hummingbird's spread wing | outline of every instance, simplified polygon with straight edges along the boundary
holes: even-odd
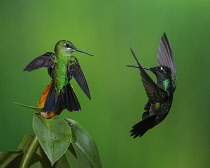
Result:
[[[141,65],[136,56],[134,52],[131,47],[131,51],[134,57],[138,64],[138,68],[140,69],[140,73],[142,77],[142,81],[145,88],[146,92],[147,95],[150,100],[156,100],[164,98],[165,96],[160,96],[160,94],[164,94],[165,95],[166,93],[166,92],[157,86],[151,78],[146,72]]]
[[[25,67],[23,71],[30,71],[28,72],[44,67],[50,67],[54,66],[54,61],[53,63],[54,56],[55,54],[51,52],[48,52],[38,57],[33,60]]]
[[[90,93],[87,81],[80,65],[77,59],[74,61],[76,61],[75,63],[70,65],[68,69],[69,69],[69,74],[73,76],[77,82],[78,84],[90,100],[91,98]]]
[[[174,80],[175,82],[176,78],[176,71],[173,55],[171,46],[169,41],[165,33],[164,33],[162,37],[161,38],[158,51],[158,65],[164,65],[170,68],[172,72],[172,77]]]

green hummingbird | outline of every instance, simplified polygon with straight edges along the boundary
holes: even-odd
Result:
[[[70,86],[70,81],[73,77],[90,100],[91,98],[90,93],[87,81],[78,60],[75,56],[72,55],[73,52],[81,52],[93,56],[93,55],[84,51],[78,49],[74,46],[72,42],[65,40],[61,40],[56,43],[54,51],[55,53],[51,52],[47,52],[31,61],[24,69],[23,71],[32,71],[44,67],[48,67],[48,72],[52,79],[48,95],[47,95],[45,104],[44,105],[44,112],[53,112],[57,107],[61,107],[62,109],[66,109],[69,111],[79,111],[81,108],[77,98],[71,85]]]
[[[147,131],[157,125],[165,119],[170,110],[172,104],[173,96],[174,92],[176,88],[176,70],[174,60],[170,43],[165,33],[161,38],[159,47],[158,52],[158,59],[157,66],[149,68],[142,67],[135,54],[131,48],[131,51],[138,65],[139,66],[134,66],[128,65],[126,66],[132,67],[139,68],[142,81],[146,91],[147,96],[149,99],[147,103],[144,108],[145,111],[142,116],[142,121],[141,121],[133,126],[131,131],[131,136],[134,136],[134,138],[143,136]],[[144,69],[148,70],[152,72],[156,75],[157,83],[154,82]]]

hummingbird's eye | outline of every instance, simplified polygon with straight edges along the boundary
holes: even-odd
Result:
[[[65,45],[67,48],[71,48],[69,44],[65,44]]]

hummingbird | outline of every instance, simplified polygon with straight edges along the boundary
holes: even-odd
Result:
[[[139,68],[140,72],[140,77],[141,75],[143,85],[145,89],[147,96],[149,99],[147,103],[144,108],[145,111],[142,116],[142,121],[139,122],[132,127],[131,134],[134,138],[143,136],[147,131],[162,122],[165,118],[169,112],[172,104],[173,99],[173,95],[176,88],[176,70],[171,46],[169,41],[165,33],[164,33],[161,38],[159,46],[158,53],[157,66],[148,68],[146,67],[142,67],[135,54],[131,47],[132,56],[133,55],[138,65],[138,66],[127,65],[128,67],[132,67]],[[145,70],[148,70],[154,73],[157,79],[157,83],[155,83]]]
[[[91,99],[90,93],[87,81],[78,60],[75,56],[72,55],[73,52],[81,52],[93,56],[92,54],[86,52],[76,48],[72,42],[65,40],[61,40],[56,43],[55,47],[54,52],[47,52],[44,54],[35,58],[25,67],[23,71],[27,71],[30,72],[37,69],[44,67],[48,68],[48,73],[52,79],[49,90],[48,94],[47,94],[45,103],[43,108],[44,112],[53,112],[57,108],[67,109],[69,111],[79,111],[81,108],[72,86],[70,85],[70,81],[73,77],[89,99]]]

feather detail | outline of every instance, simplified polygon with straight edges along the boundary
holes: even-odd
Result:
[[[161,38],[158,51],[158,64],[159,66],[164,65],[170,68],[172,73],[172,77],[174,80],[175,82],[176,78],[176,70],[175,66],[174,59],[171,46],[166,34],[164,33]]]
[[[23,71],[27,71],[30,72],[37,69],[44,67],[50,67],[54,66],[54,61],[53,63],[54,56],[55,54],[51,52],[48,52],[38,57],[33,60],[25,67]]]
[[[77,59],[76,58],[76,63],[69,66],[68,69],[70,77],[73,76],[76,81],[80,87],[89,99],[91,99],[91,97],[87,81],[84,74],[82,69]]]

